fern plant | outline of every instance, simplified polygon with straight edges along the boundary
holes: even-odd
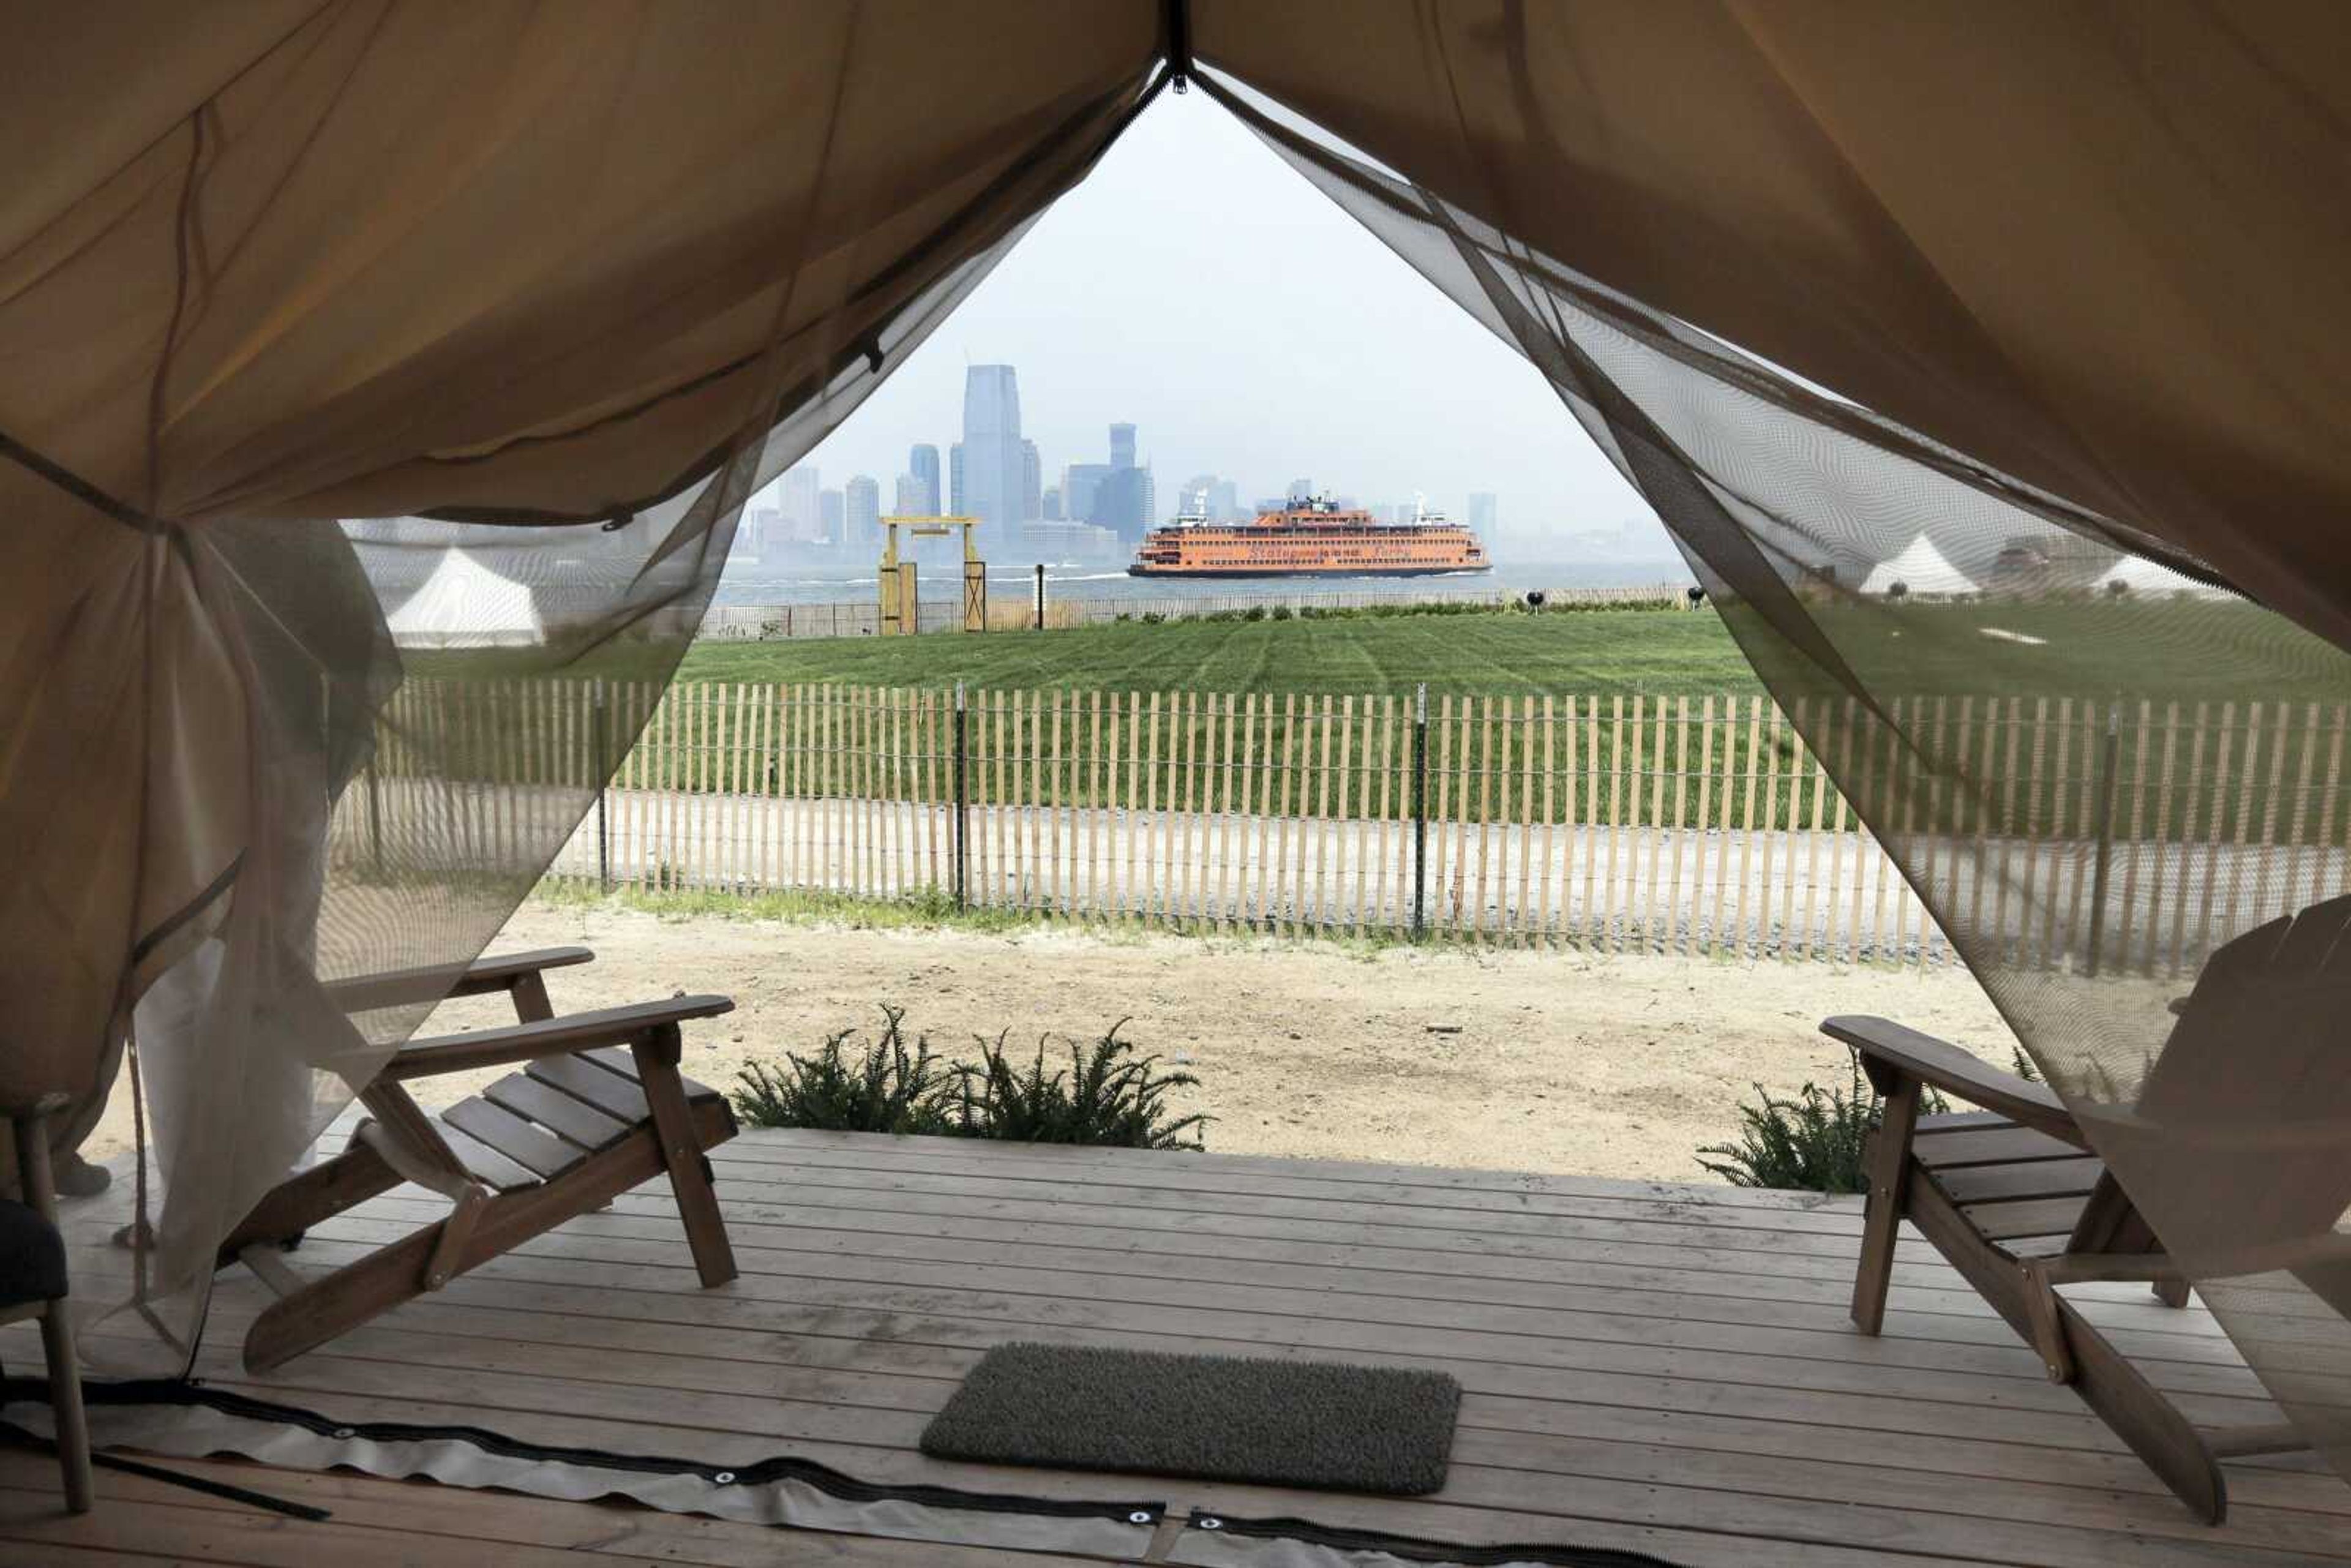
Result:
[[[856,1031],[849,1029],[831,1034],[812,1056],[788,1055],[780,1070],[755,1063],[741,1071],[732,1101],[744,1122],[758,1127],[797,1127],[908,1134],[954,1132],[952,1107],[958,1089],[954,1071],[934,1057],[926,1036],[918,1038],[911,1053],[905,1045],[902,1023],[904,1009],[882,1004],[885,1021],[881,1036],[852,1062],[844,1049]]]
[[[980,1038],[981,1063],[958,1066],[959,1093],[956,1131],[966,1135],[1015,1141],[1160,1149],[1200,1149],[1199,1131],[1209,1118],[1198,1113],[1171,1118],[1165,1102],[1170,1090],[1196,1086],[1198,1079],[1186,1071],[1155,1072],[1158,1057],[1134,1057],[1133,1044],[1118,1037],[1128,1019],[1121,1019],[1088,1048],[1071,1042],[1071,1067],[1046,1074],[1046,1041],[1040,1040],[1035,1058],[1024,1068],[1013,1063],[1003,1048],[1008,1030],[991,1042]]]
[[[1793,1098],[1776,1097],[1758,1084],[1752,1085],[1761,1103],[1739,1105],[1742,1134],[1739,1143],[1702,1146],[1697,1151],[1700,1166],[1735,1186],[1852,1194],[1868,1190],[1864,1160],[1866,1139],[1882,1121],[1882,1103],[1855,1058],[1849,1089],[1805,1084]],[[1949,1107],[1941,1095],[1929,1088],[1921,1094],[1922,1113],[1942,1114]]]

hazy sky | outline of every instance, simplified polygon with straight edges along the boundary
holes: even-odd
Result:
[[[1141,455],[1155,469],[1162,513],[1173,513],[1177,486],[1199,471],[1237,479],[1244,506],[1301,476],[1367,503],[1409,501],[1416,490],[1459,520],[1471,490],[1496,491],[1506,531],[1610,529],[1635,518],[1661,558],[1673,553],[1642,502],[1583,436],[1548,386],[1515,351],[1479,327],[1202,94],[1162,94],[1081,185],[1050,210],[954,316],[811,456],[830,488],[862,472],[880,479],[885,509],[914,441],[947,445],[959,435],[965,366],[1004,361],[1018,368],[1024,434],[1039,443],[1049,486],[1067,463],[1107,461],[1107,423],[1135,423]]]

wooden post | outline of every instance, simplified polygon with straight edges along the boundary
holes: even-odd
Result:
[[[1550,899],[1554,850],[1556,846],[1554,779],[1558,771],[1554,695],[1547,693],[1541,697],[1541,873],[1537,893],[1536,928],[1547,940],[1552,935]],[[1564,878],[1562,873],[1562,915],[1566,904]],[[1568,776],[1571,798],[1573,790],[1573,771]],[[1572,711],[1569,733],[1571,747],[1573,744]]]
[[[951,821],[951,871],[955,904],[959,912],[968,908],[967,882],[969,810],[968,778],[968,718],[966,684],[958,679],[955,688],[952,727],[953,813]]]
[[[2095,827],[2096,844],[2087,942],[2086,974],[2095,978],[2100,970],[2110,873],[2116,780],[2118,770],[2119,704],[2109,702],[2096,772],[2098,776]]]
[[[1413,866],[1410,929],[1413,941],[1422,941],[1426,933],[1426,887],[1427,819],[1427,720],[1426,683],[1416,686],[1411,741],[1414,825],[1412,838]]]
[[[599,891],[608,894],[611,890],[610,831],[608,818],[606,775],[611,770],[612,760],[609,756],[607,705],[603,680],[600,677],[592,681],[592,766],[599,779],[596,801]],[[373,778],[371,772],[371,803],[372,815],[373,795]]]

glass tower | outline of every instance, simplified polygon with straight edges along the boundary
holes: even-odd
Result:
[[[1010,543],[1020,538],[1023,516],[1024,464],[1016,373],[1010,365],[977,365],[967,368],[962,446],[966,510],[981,520],[986,538]]]

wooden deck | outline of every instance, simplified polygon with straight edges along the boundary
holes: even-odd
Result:
[[[1550,1542],[1645,1551],[1690,1568],[1949,1568],[1980,1563],[2051,1568],[2238,1568],[2351,1561],[2351,1487],[2298,1459],[2232,1466],[2233,1517],[2219,1531],[2198,1525],[1923,1245],[1904,1240],[1885,1338],[1858,1337],[1844,1321],[1859,1208],[1788,1195],[1451,1170],[752,1132],[714,1156],[744,1277],[718,1292],[699,1291],[665,1187],[649,1187],[259,1381],[237,1370],[235,1345],[261,1297],[240,1270],[222,1291],[203,1373],[229,1387],[349,1418],[479,1424],[524,1439],[737,1461],[792,1452],[860,1477],[1048,1496],[1165,1498],[1172,1509],[1299,1518],[1456,1542]],[[1452,1371],[1467,1389],[1447,1488],[1427,1500],[1379,1500],[1193,1482],[989,1469],[926,1460],[914,1448],[924,1424],[985,1346],[1013,1338],[1391,1361]],[[536,1564],[570,1552],[628,1563],[1027,1565],[1080,1560],[792,1532],[617,1505],[575,1503],[220,1461],[169,1463],[331,1509],[329,1524],[295,1523],[199,1494],[101,1470],[98,1515],[63,1516],[47,1460],[0,1452],[0,1562],[165,1561],[266,1564]],[[2200,1308],[2173,1313],[2127,1286],[2088,1291],[2091,1312],[2201,1419],[2262,1419],[2259,1389]],[[321,1228],[292,1261],[323,1267],[438,1212],[438,1202],[403,1188]],[[32,1364],[19,1341],[0,1340],[14,1367]]]

